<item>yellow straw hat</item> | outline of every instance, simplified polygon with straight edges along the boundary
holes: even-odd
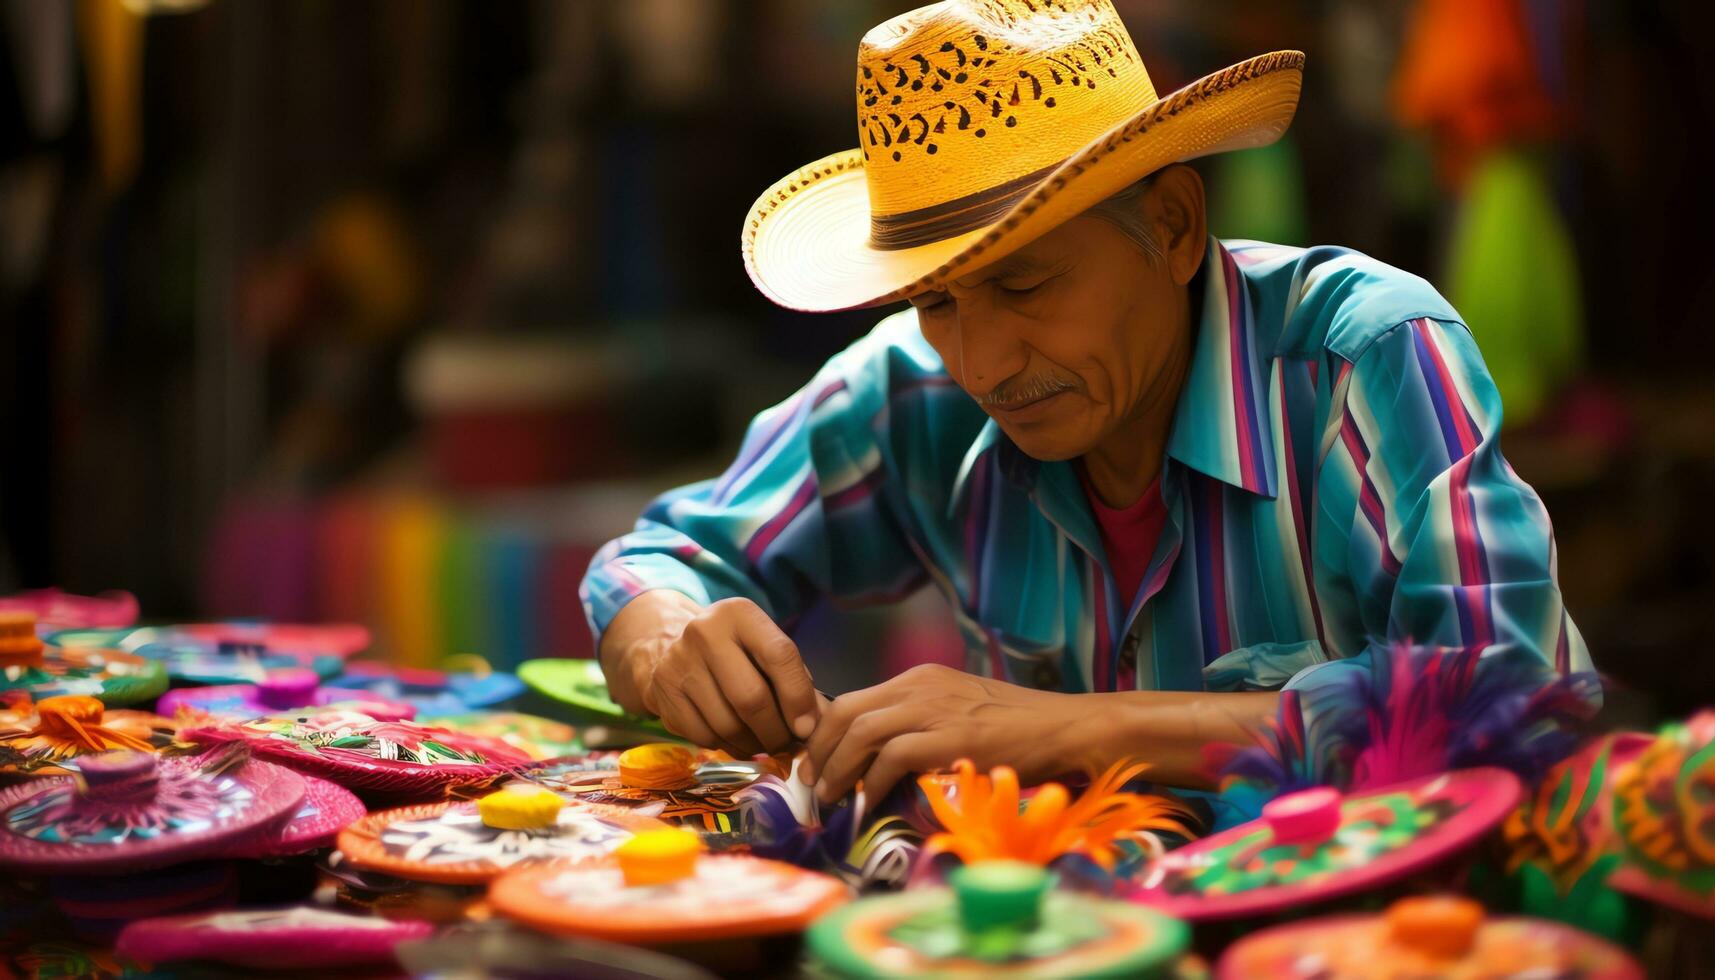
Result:
[[[873,29],[860,41],[856,93],[860,147],[816,160],[775,184],[754,203],[744,222],[742,250],[747,270],[761,292],[783,307],[807,311],[831,311],[884,304],[912,296],[1017,249],[1121,189],[1168,164],[1218,152],[1266,145],[1278,138],[1292,120],[1301,86],[1302,52],[1279,51],[1246,60],[1158,98],[1144,65],[1110,0],[947,0],[901,14]]]

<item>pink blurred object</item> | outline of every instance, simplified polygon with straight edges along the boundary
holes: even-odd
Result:
[[[212,643],[261,644],[265,649],[320,653],[349,657],[368,649],[373,641],[368,627],[353,623],[333,623],[307,624],[242,621],[184,624],[176,629]]]
[[[119,954],[150,963],[202,960],[261,970],[322,968],[393,963],[393,948],[402,941],[426,938],[436,928],[430,923],[357,915],[305,906],[285,909],[234,911],[144,919],[129,924],[117,939]]]
[[[415,717],[416,709],[410,704],[379,697],[368,691],[354,688],[322,687],[315,671],[299,668],[287,668],[270,672],[259,683],[177,688],[162,695],[157,705],[158,712],[171,716],[186,706],[213,716],[245,719],[290,712],[300,709],[341,705],[384,722],[408,720]]]
[[[53,629],[121,628],[133,625],[138,618],[139,606],[136,597],[129,592],[116,590],[107,591],[95,596],[80,596],[50,588],[24,591],[0,598],[0,612],[30,612],[35,614],[38,626]]]

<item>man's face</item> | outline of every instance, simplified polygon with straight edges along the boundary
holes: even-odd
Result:
[[[1125,234],[1105,220],[1081,215],[1018,251],[949,284],[945,289],[913,297],[923,334],[943,360],[953,378],[973,397],[1022,451],[1039,461],[1071,459],[1089,452],[1141,411],[1175,400],[1190,344],[1186,290],[1175,283],[1163,262],[1151,262]]]

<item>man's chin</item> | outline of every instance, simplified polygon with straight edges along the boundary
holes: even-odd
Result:
[[[1027,432],[1013,431],[1002,425],[1008,437],[1020,451],[1029,457],[1040,462],[1052,462],[1070,460],[1085,454],[1089,450],[1083,440],[1061,433]]]

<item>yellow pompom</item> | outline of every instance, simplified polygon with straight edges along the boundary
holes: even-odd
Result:
[[[694,872],[697,858],[703,850],[703,844],[695,833],[679,829],[643,831],[619,846],[614,853],[628,887],[666,883],[689,877]]]
[[[634,747],[621,753],[617,764],[621,782],[627,787],[639,789],[674,790],[686,789],[696,785],[696,755],[689,747],[668,743],[653,743]]]
[[[507,787],[481,798],[478,802],[479,813],[484,824],[492,828],[510,830],[544,829],[554,825],[565,802],[560,796],[544,788],[525,784]]]

